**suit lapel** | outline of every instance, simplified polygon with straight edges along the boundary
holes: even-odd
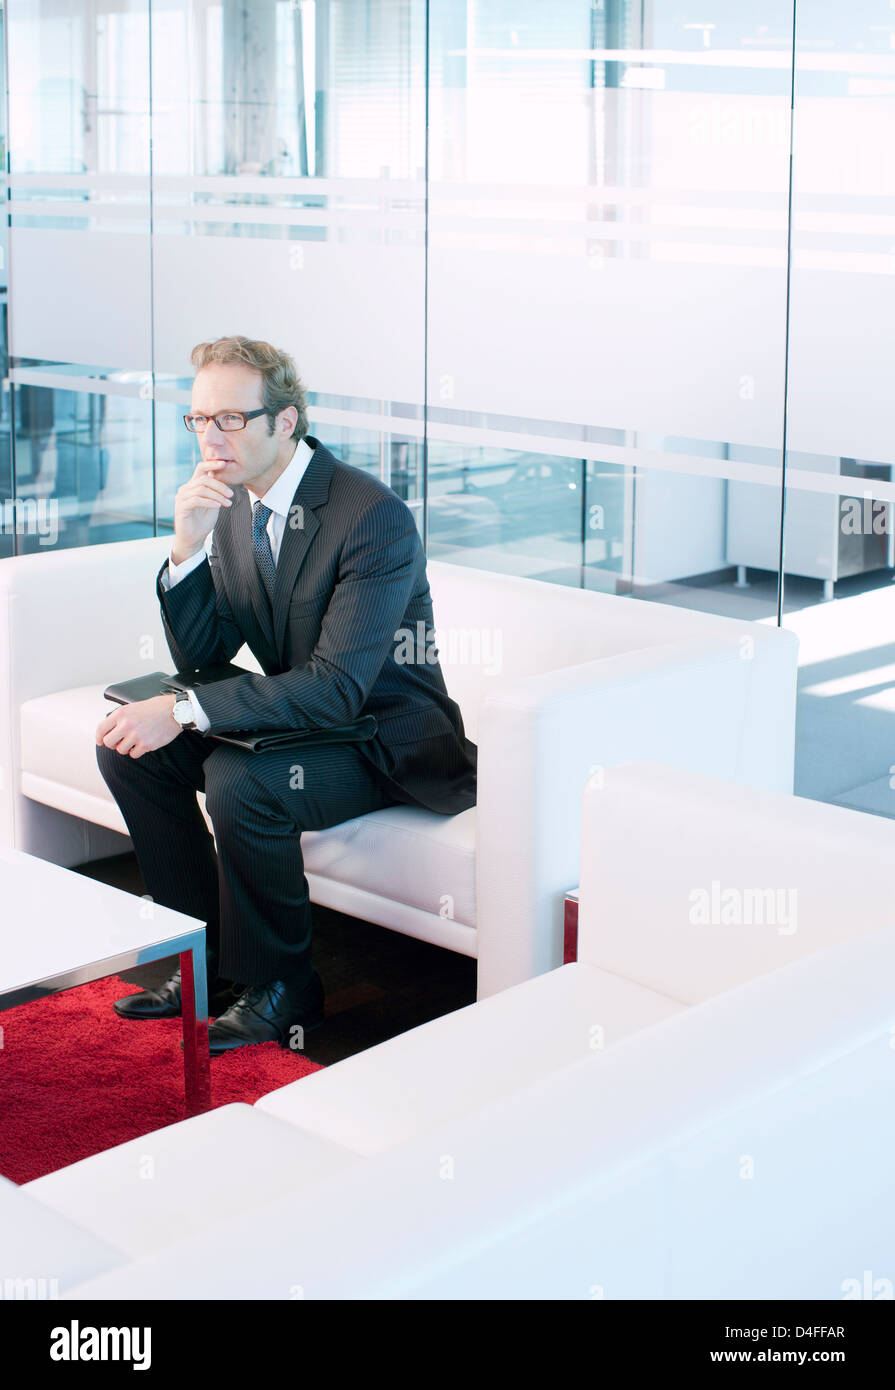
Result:
[[[313,509],[322,506],[327,500],[335,460],[333,455],[313,437],[307,435],[307,441],[314,451],[294,495],[279,551],[273,600],[273,639],[277,653],[282,653],[290,602],[297,578],[320,523]],[[251,555],[251,524],[249,523],[249,552]]]

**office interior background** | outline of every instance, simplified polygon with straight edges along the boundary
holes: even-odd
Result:
[[[233,332],[268,339],[294,353],[309,391],[311,431],[343,458],[384,478],[413,509],[432,558],[792,627],[802,641],[796,793],[895,816],[893,524],[893,336],[895,264],[895,8],[886,0],[752,0],[549,0],[7,0],[3,15],[3,162],[9,214],[3,237],[0,555],[148,536],[171,530],[174,492],[192,471],[197,443],[183,428],[194,342]],[[59,535],[28,524],[52,501]]]

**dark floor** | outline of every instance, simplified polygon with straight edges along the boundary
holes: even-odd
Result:
[[[476,989],[476,960],[325,908],[314,907],[313,961],[326,988],[326,1022],[309,1037],[306,1055],[312,1060],[328,1065],[475,1001]],[[133,853],[85,865],[76,871],[139,896],[145,892]],[[178,964],[176,957],[123,973],[122,978],[145,987],[161,983]]]
[[[746,569],[746,583],[742,587],[736,583],[737,567],[729,566],[722,570],[672,581],[650,583],[639,581],[621,591],[638,599],[702,611],[744,620],[776,619],[778,582],[776,573],[750,568]],[[599,568],[566,566],[552,569],[539,570],[531,576],[543,581],[590,589],[611,594],[616,594],[616,575]],[[822,581],[785,574],[783,613],[790,613],[817,606],[825,602]],[[891,586],[895,580],[895,572],[889,568],[865,572],[841,579],[835,583],[834,598],[839,599]]]
[[[635,587],[635,597],[747,620],[776,618],[778,578],[774,573],[748,568],[746,587],[737,586],[734,569],[665,584],[644,585]],[[783,613],[787,614],[818,606],[825,602],[822,581],[785,574]],[[840,599],[891,586],[895,577],[892,570],[882,568],[841,579],[835,583],[834,598]]]

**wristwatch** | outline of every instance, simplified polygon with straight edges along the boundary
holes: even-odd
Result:
[[[172,716],[182,729],[197,729],[192,703],[188,695],[180,692],[176,697],[172,710]]]

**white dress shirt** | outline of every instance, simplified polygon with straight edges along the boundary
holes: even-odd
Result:
[[[304,439],[298,442],[292,457],[283,472],[260,499],[248,483],[246,488],[253,500],[253,511],[261,500],[271,513],[266,524],[274,565],[277,564],[282,540],[289,518],[289,512],[296,490],[314,452]],[[163,590],[169,590],[206,560],[213,538],[213,530],[207,539],[203,549],[179,564],[175,564],[170,556],[166,570],[160,576]],[[192,705],[194,718],[199,731],[204,732],[210,727],[210,721],[199,703],[194,691],[190,690],[188,694]]]

